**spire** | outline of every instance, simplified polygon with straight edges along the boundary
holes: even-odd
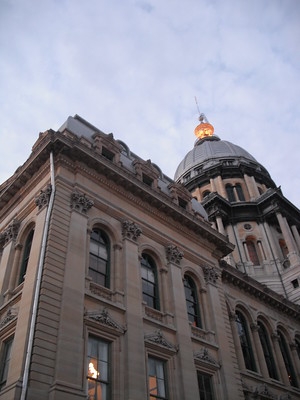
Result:
[[[202,138],[213,136],[214,131],[214,127],[209,123],[205,115],[206,114],[201,113],[199,117],[200,124],[195,128],[194,133],[198,139],[204,139]]]

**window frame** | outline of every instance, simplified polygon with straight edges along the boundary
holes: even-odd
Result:
[[[158,285],[157,266],[153,258],[147,253],[143,251],[141,258],[140,265],[141,271],[142,293],[143,302],[145,302],[148,307],[155,309],[159,311],[160,309],[159,289]],[[153,294],[151,294],[144,289],[153,287]],[[153,275],[153,280],[147,279],[150,273],[154,274]]]
[[[32,228],[28,233],[25,240],[24,244],[24,248],[22,254],[22,260],[20,265],[20,269],[19,271],[17,285],[19,285],[24,282],[27,271],[29,261],[33,242],[34,232],[34,228]]]
[[[104,400],[110,400],[112,393],[112,356],[111,351],[112,342],[104,338],[100,337],[92,333],[88,333],[87,349],[87,353],[86,357],[87,361],[86,370],[86,376],[87,394],[89,397],[89,382],[96,384],[96,388],[100,387],[102,393],[103,385],[106,389],[106,394],[105,398],[102,398],[102,394],[99,399]],[[89,347],[92,340],[96,342],[97,346],[101,343],[105,345],[107,354],[107,360],[100,359],[98,356],[98,348],[97,351],[97,368],[93,366],[95,371],[98,372],[99,368],[99,364],[103,365],[105,362],[107,367],[106,374],[107,378],[105,379],[97,378],[89,376],[90,364],[90,360],[96,358],[95,355],[89,354]],[[99,371],[98,375],[102,376]]]
[[[203,328],[202,323],[199,300],[197,286],[193,278],[188,274],[184,274],[183,284],[184,288],[186,305],[187,309],[187,313],[189,322],[194,326],[202,329]],[[190,290],[190,294],[191,300],[187,298],[187,290]],[[193,313],[189,311],[190,307],[192,307],[194,311]]]
[[[147,358],[147,392],[149,400],[155,399],[160,400],[168,400],[169,398],[168,377],[167,365],[168,361],[165,359],[156,356],[148,353]],[[150,392],[151,388],[150,387],[150,377],[153,375],[150,375],[150,367],[149,363],[150,359],[156,363],[160,363],[162,366],[163,377],[164,391],[164,396],[163,396],[159,393],[156,395],[151,395]]]
[[[238,309],[236,312],[236,322],[237,330],[239,338],[239,344],[241,347],[244,361],[246,369],[252,371],[257,372],[257,368],[254,356],[253,348],[250,334],[248,321],[243,312]]]
[[[286,338],[284,334],[281,330],[277,331],[278,336],[278,340],[279,346],[285,366],[285,368],[287,372],[291,386],[298,388],[299,388],[297,377],[295,372],[295,368],[292,359],[292,357],[289,350]]]
[[[88,274],[92,279],[93,282],[109,289],[110,287],[110,281],[111,259],[111,242],[109,237],[107,233],[103,229],[95,226],[92,230],[90,237],[89,250],[89,261]],[[96,260],[97,264],[105,263],[105,273],[103,273],[97,269],[92,267],[91,264],[92,256]],[[98,254],[92,252],[91,248],[92,242],[98,246]],[[105,248],[105,250],[107,255],[106,259],[100,256],[100,248]],[[103,240],[97,240],[93,238],[93,234],[97,234]]]
[[[259,329],[258,330],[259,337],[263,352],[264,357],[267,367],[270,379],[271,378],[277,380],[279,379],[274,356],[273,350],[271,344],[270,336],[267,329],[265,325],[262,321],[258,321],[257,324]]]
[[[214,400],[215,398],[215,392],[213,384],[213,375],[210,374],[202,371],[201,370],[197,370],[197,380],[198,384],[199,396],[200,400]],[[205,389],[207,389],[207,384],[204,383],[202,378],[201,378],[203,386],[201,389],[200,384],[200,377],[208,379],[209,385],[209,392]],[[202,394],[205,395],[201,397],[201,393],[201,392],[203,392]]]
[[[14,339],[14,337],[10,337],[3,341],[2,346],[1,352],[1,356],[0,383],[0,391],[6,384],[9,370],[9,366],[11,357],[11,353]]]

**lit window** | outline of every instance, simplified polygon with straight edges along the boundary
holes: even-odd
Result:
[[[238,311],[236,311],[236,321],[238,333],[240,339],[240,343],[242,350],[243,355],[246,369],[256,371],[256,369],[252,348],[249,333],[248,327],[246,319],[242,313]]]
[[[22,283],[24,281],[27,270],[28,263],[29,261],[30,253],[32,245],[34,230],[32,229],[28,235],[26,240],[23,253],[23,257],[20,271],[18,284]]]
[[[274,379],[278,379],[277,371],[276,370],[275,363],[271,346],[269,336],[267,330],[263,324],[259,321],[258,324],[259,329],[258,331],[263,351],[264,356],[270,377]]]
[[[279,343],[280,348],[284,362],[286,369],[290,382],[291,386],[298,387],[295,371],[292,362],[290,354],[286,340],[282,332],[278,331]]]
[[[110,250],[110,245],[109,240],[106,234],[102,231],[98,229],[93,229],[90,240],[90,248],[89,271],[89,275],[95,283],[99,284],[106,287],[109,287],[109,272]]]
[[[9,365],[11,353],[12,343],[13,345],[13,339],[10,339],[3,343],[3,351],[1,361],[0,380],[0,389],[4,386],[5,386],[8,374]]]
[[[159,399],[167,399],[167,387],[165,369],[165,362],[161,360],[155,358],[149,357],[148,360],[148,384],[149,396],[150,400]]]
[[[143,301],[145,301],[148,306],[159,310],[158,286],[157,285],[157,275],[156,266],[152,258],[146,254],[142,255],[141,265],[142,287]]]
[[[197,371],[198,386],[199,388],[200,400],[214,400],[215,396],[214,398],[212,383],[212,379],[210,375]]]
[[[191,322],[193,326],[200,327],[202,326],[201,321],[198,302],[197,289],[193,279],[186,275],[185,274],[184,281],[184,286],[186,302],[188,317],[189,321]]]
[[[88,394],[88,400],[108,400],[110,397],[110,382],[109,347],[109,343],[94,337],[89,337],[88,344],[88,370],[87,374]]]

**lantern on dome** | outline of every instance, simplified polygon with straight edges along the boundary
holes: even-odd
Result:
[[[201,113],[199,118],[200,124],[195,128],[194,132],[196,136],[198,139],[202,139],[208,137],[213,136],[214,131],[214,127],[209,123],[206,117],[203,113]]]

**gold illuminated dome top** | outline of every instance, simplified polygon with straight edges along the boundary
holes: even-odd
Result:
[[[204,139],[202,138],[213,136],[214,131],[214,127],[210,124],[204,114],[202,113],[199,118],[200,124],[195,128],[194,132],[197,138],[200,139]]]

